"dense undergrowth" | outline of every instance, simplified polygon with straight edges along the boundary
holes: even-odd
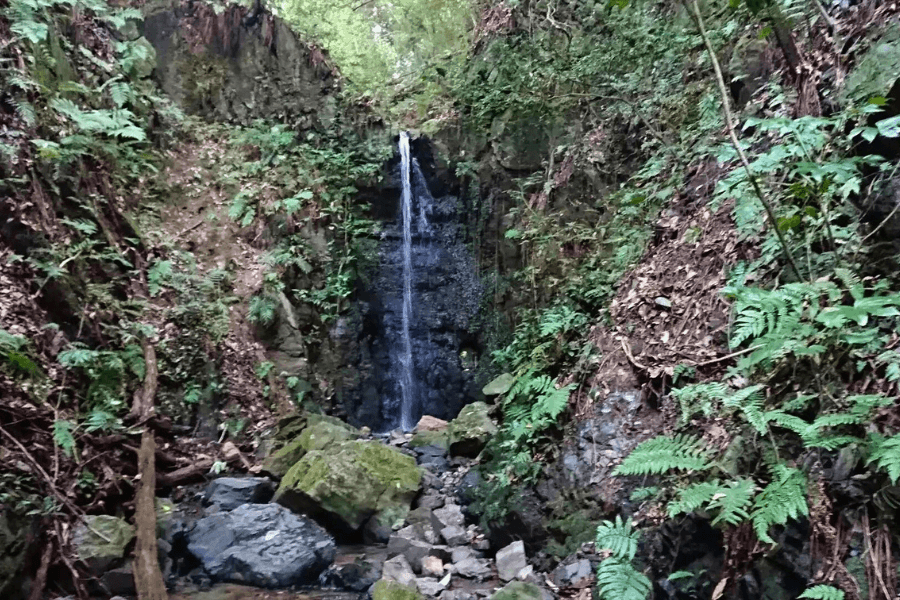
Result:
[[[518,312],[512,337],[492,354],[496,366],[513,374],[500,400],[504,426],[489,446],[479,509],[487,523],[500,524],[524,485],[536,481],[553,452],[569,394],[604,362],[589,333],[593,324],[614,326],[606,309],[621,276],[643,256],[662,210],[682,196],[692,173],[712,162],[721,174],[712,192],[698,199],[713,211],[730,207],[736,241],[755,246],[755,259],[733,263],[721,296],[732,305],[727,349],[736,359],[726,370],[696,368],[697,361],[671,364],[652,385],[662,387],[661,401],[680,416],[666,435],[645,441],[618,467],[616,475],[660,476],[636,497],[642,515],[662,506],[670,517],[700,511],[726,532],[726,540],[750,526],[759,542],[744,560],[773,542],[770,528],[807,516],[820,529],[843,519],[864,520],[876,538],[887,536],[894,516],[898,462],[895,405],[899,391],[897,262],[878,234],[889,214],[869,214],[863,207],[893,166],[874,150],[898,135],[897,117],[882,113],[888,88],[867,91],[822,84],[811,104],[801,75],[791,80],[789,56],[774,55],[771,76],[755,88],[748,105],[740,86],[749,81],[740,51],[763,40],[777,54],[779,27],[793,22],[792,39],[810,54],[831,37],[815,8],[792,3],[705,9],[706,33],[719,58],[734,55],[728,70],[741,108],[737,134],[750,162],[746,170],[725,135],[721,100],[697,24],[683,8],[643,3],[619,6],[526,2],[489,7],[484,14],[495,38],[484,42],[454,86],[461,125],[483,131],[524,119],[546,145],[541,169],[512,181],[505,242],[519,245],[522,264],[506,284],[527,308]],[[597,542],[615,554],[600,567],[601,598],[644,598],[651,583],[629,565],[637,545],[621,550],[608,538],[638,539],[622,522],[602,526]],[[837,566],[814,582],[842,588],[813,587],[805,597],[858,596]],[[860,482],[849,495],[821,474],[837,462]],[[868,577],[894,581],[890,559],[868,557]],[[729,560],[755,546],[746,541],[728,545]],[[762,198],[774,204],[777,230],[767,221]],[[708,428],[713,422],[725,428],[725,439],[711,440]],[[578,173],[599,173],[589,185],[577,180]],[[798,267],[784,260],[786,249]]]
[[[243,321],[264,330],[287,302],[302,310],[308,344],[326,338],[335,317],[343,311],[374,226],[355,202],[356,183],[372,184],[386,157],[381,141],[365,141],[340,121],[331,130],[297,132],[277,123],[258,122],[248,127],[206,124],[186,116],[164,97],[150,76],[157,63],[153,47],[139,34],[140,10],[91,1],[15,0],[0,6],[0,230],[0,278],[4,299],[0,314],[0,422],[3,468],[2,519],[15,530],[30,530],[18,519],[39,517],[44,542],[65,557],[71,541],[61,524],[85,513],[114,510],[132,497],[136,467],[129,440],[140,431],[128,409],[146,374],[143,345],[154,345],[160,373],[155,421],[161,435],[172,438],[195,431],[221,442],[228,438],[248,451],[276,413],[301,403],[314,387],[292,375],[275,372]],[[179,239],[198,229],[219,227],[231,220],[251,258],[213,263]],[[167,216],[173,206],[201,187],[226,196],[227,204],[220,212],[211,200],[199,222],[179,231]],[[180,438],[166,460],[194,463],[199,448]],[[182,148],[207,144],[216,154],[186,157]],[[180,168],[183,172],[178,187],[169,178]],[[214,470],[225,466],[214,448]],[[72,571],[77,592],[85,578]],[[242,267],[260,275],[259,280],[247,276]]]
[[[713,361],[687,359],[650,372],[636,356],[627,357],[668,418],[664,432],[641,443],[615,470],[632,492],[628,517],[651,525],[692,512],[724,531],[731,577],[774,544],[778,528],[803,517],[838,559],[824,560],[804,598],[860,597],[840,558],[848,541],[833,534],[843,522],[867,534],[866,585],[892,594],[897,573],[890,555],[900,494],[900,441],[895,404],[900,392],[900,294],[895,247],[881,236],[891,215],[864,210],[880,185],[895,176],[891,142],[900,136],[888,93],[893,80],[875,76],[865,58],[850,72],[826,72],[840,32],[853,28],[853,14],[833,11],[830,24],[814,5],[791,2],[703,6],[704,31],[685,7],[656,3],[522,1],[484,4],[474,25],[455,2],[426,23],[453,21],[447,37],[407,64],[398,58],[415,46],[415,26],[382,57],[367,86],[391,79],[385,116],[439,137],[467,133],[458,172],[493,187],[499,235],[479,240],[485,279],[494,283],[493,370],[507,373],[497,401],[503,424],[483,455],[484,482],[476,507],[487,525],[501,525],[522,489],[539,480],[576,408],[582,406],[607,358],[595,342],[598,328],[640,335],[640,323],[617,323],[610,306],[621,290],[616,284],[659,243],[661,218],[729,210],[733,237],[751,258],[730,263],[725,286],[715,292],[731,306],[721,355]],[[149,77],[153,52],[133,29],[141,14],[92,0],[11,0],[0,17],[0,119],[3,284],[8,297],[0,341],[0,423],[6,436],[23,440],[53,467],[51,481],[40,480],[31,469],[9,468],[0,502],[23,513],[50,515],[103,509],[103,500],[121,492],[121,475],[94,467],[100,436],[131,435],[127,400],[145,377],[141,344],[157,344],[161,367],[160,408],[179,425],[197,426],[196,407],[213,399],[232,413],[217,430],[220,441],[250,426],[238,398],[300,405],[317,383],[279,372],[258,355],[237,357],[227,351],[237,312],[264,334],[296,306],[311,345],[326,337],[346,306],[374,242],[375,225],[354,201],[358,186],[373,182],[391,150],[343,129],[298,133],[281,124],[261,122],[243,128],[194,122],[161,98]],[[161,208],[174,192],[158,177],[177,138],[217,143],[202,174],[228,199],[224,211],[207,213],[209,227],[226,218],[259,259],[259,283],[243,296],[235,284],[241,267],[205,265],[164,228]],[[600,598],[645,598],[652,585],[636,560],[641,533],[629,519],[600,524],[595,541],[612,555],[599,566]],[[748,165],[727,140],[722,103],[738,120],[737,135]],[[721,96],[706,40],[727,70],[730,98]],[[678,232],[684,245],[701,243],[699,227]],[[237,364],[251,371],[252,385],[229,378]],[[414,69],[416,77],[391,78],[397,63]],[[712,182],[698,192],[687,189],[700,176]],[[652,303],[670,309],[672,300],[660,295]],[[673,580],[700,577],[695,573],[669,573]],[[798,72],[792,50],[807,57]],[[856,66],[839,55],[838,69]]]

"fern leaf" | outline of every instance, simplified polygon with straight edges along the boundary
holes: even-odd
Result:
[[[895,484],[900,476],[900,435],[896,435],[886,438],[877,434],[872,434],[872,449],[867,464],[875,463],[878,468],[886,472],[892,484]]]
[[[53,439],[55,444],[62,449],[65,454],[70,457],[74,456],[75,444],[75,440],[72,433],[73,429],[73,425],[71,421],[65,420],[55,420],[53,424]]]
[[[670,503],[667,510],[670,518],[673,518],[679,514],[692,512],[709,503],[720,488],[719,480],[712,480],[714,481],[695,483],[679,491],[678,499]]]
[[[808,506],[806,500],[806,479],[801,471],[779,464],[773,468],[774,478],[755,499],[750,517],[758,538],[763,542],[774,544],[774,540],[769,536],[768,531],[771,526],[777,524],[785,524],[788,519],[795,519],[808,513]]]
[[[617,558],[608,558],[601,563],[597,572],[597,583],[600,600],[646,600],[651,590],[651,583],[649,579],[635,569],[630,563]]]
[[[742,479],[721,487],[712,498],[708,508],[712,510],[718,509],[719,513],[712,522],[714,526],[720,523],[725,523],[731,525],[736,525],[748,519],[750,516],[747,510],[751,503],[755,489],[754,483],[748,479]]]
[[[637,446],[631,453],[614,471],[614,475],[637,475],[660,474],[673,470],[698,471],[710,468],[709,458],[700,447],[700,440],[692,436],[678,435],[672,438],[665,436],[659,436],[646,441]]]
[[[596,540],[597,548],[611,551],[615,557],[625,560],[632,560],[636,554],[638,545],[639,533],[633,529],[630,522],[624,522],[621,516],[617,516],[615,522],[605,521],[597,527]]]
[[[845,596],[844,591],[829,585],[816,585],[804,591],[797,599],[822,600],[844,600]]]

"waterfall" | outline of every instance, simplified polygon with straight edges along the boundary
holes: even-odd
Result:
[[[415,399],[412,346],[410,334],[410,322],[412,315],[412,235],[411,231],[412,211],[412,195],[410,177],[411,163],[409,137],[406,132],[401,132],[399,146],[401,162],[402,194],[401,198],[403,229],[403,289],[402,312],[402,339],[403,347],[400,359],[401,375],[400,382],[402,399],[401,404],[401,426],[404,431],[411,431],[415,426]]]

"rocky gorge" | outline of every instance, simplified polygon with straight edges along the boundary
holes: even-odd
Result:
[[[471,458],[481,450],[494,426],[480,407],[472,406],[466,415],[449,423],[433,417],[424,417],[412,434],[397,432],[377,437],[320,414],[283,418],[276,436],[284,443],[261,466],[267,476],[217,477],[202,489],[174,490],[179,502],[161,499],[157,502],[160,563],[170,588],[178,595],[227,583],[274,589],[329,590],[349,598],[445,598],[450,600],[552,598],[549,590],[584,589],[593,581],[593,568],[599,558],[587,545],[551,573],[537,573],[529,562],[521,540],[498,549],[475,523],[469,510],[478,476]],[[97,577],[98,590],[111,595],[133,595],[135,591],[125,551],[134,535],[128,522],[111,517],[90,517],[76,533],[78,555]]]
[[[560,1],[377,0],[349,6],[312,0],[235,4],[215,0],[103,1],[13,0],[0,3],[0,366],[0,599],[23,600],[134,598],[141,600],[796,600],[893,600],[898,586],[900,480],[900,293],[896,249],[896,139],[900,138],[900,8],[886,2],[679,4]],[[367,44],[391,50],[386,61],[338,62]]]

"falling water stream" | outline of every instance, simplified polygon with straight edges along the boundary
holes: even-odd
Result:
[[[401,199],[403,227],[403,290],[402,313],[402,337],[403,347],[400,359],[401,373],[401,426],[404,431],[409,431],[415,426],[414,405],[415,394],[414,385],[412,346],[410,334],[410,322],[412,315],[412,244],[411,222],[412,218],[412,195],[410,179],[411,163],[409,137],[405,131],[400,134],[399,147],[401,158],[402,195]]]

